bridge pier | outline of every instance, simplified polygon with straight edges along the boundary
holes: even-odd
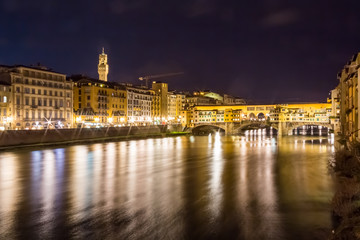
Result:
[[[234,130],[234,123],[230,122],[226,122],[228,123],[225,123],[225,135],[229,135],[233,134]]]

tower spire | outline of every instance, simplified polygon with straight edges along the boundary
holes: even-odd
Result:
[[[107,81],[107,77],[109,70],[109,66],[107,62],[107,54],[105,54],[104,50],[104,46],[102,49],[102,53],[100,54],[99,55],[99,61],[98,68],[99,80],[106,81]]]

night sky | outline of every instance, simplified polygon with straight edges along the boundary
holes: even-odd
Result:
[[[274,103],[285,102],[325,101],[329,91],[337,85],[336,75],[349,60],[360,48],[360,1],[304,0],[247,0],[195,0],[191,1],[157,0],[70,1],[52,0],[32,1],[28,0],[0,0],[0,64],[41,64],[68,75],[81,73],[93,77],[98,77],[97,71],[98,57],[103,45],[109,59],[110,70],[109,81],[139,83],[137,77],[145,75],[183,71],[185,75],[168,78],[169,89],[188,90],[208,89],[220,93],[226,93],[260,102]]]

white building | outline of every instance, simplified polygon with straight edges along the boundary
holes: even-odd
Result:
[[[65,74],[54,72],[44,67],[29,67],[20,65],[18,66],[0,66],[0,80],[11,83],[11,96],[12,101],[10,104],[12,124],[12,129],[31,129],[54,128],[68,128],[73,126],[73,83],[67,80]]]
[[[127,110],[127,119],[129,124],[136,124],[134,125],[143,124],[150,124],[152,121],[152,101],[153,95],[151,94],[151,90],[149,90],[144,88],[129,86],[130,85],[126,86],[126,87],[128,103]]]

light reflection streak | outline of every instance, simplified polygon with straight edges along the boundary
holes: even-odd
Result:
[[[114,143],[107,143],[106,146],[106,156],[105,154],[106,160],[106,167],[105,165],[106,177],[104,178],[105,194],[105,199],[107,199],[106,204],[108,209],[112,208],[113,203],[112,198],[113,200],[116,193],[115,186],[115,179],[116,157],[116,144]]]
[[[0,211],[1,220],[0,225],[0,236],[4,236],[9,235],[15,232],[15,220],[16,222],[15,216],[18,200],[17,201],[20,191],[18,169],[18,160],[16,155],[11,153],[2,153],[0,156]]]
[[[211,161],[211,170],[210,189],[210,193],[211,197],[210,202],[210,210],[214,219],[218,217],[220,210],[220,205],[223,192],[221,179],[223,171],[224,160],[222,157],[222,147],[221,138],[219,133],[217,133],[216,132],[214,141],[212,146],[208,147],[212,149],[208,152],[212,152]]]
[[[244,144],[240,146],[239,177],[240,181],[238,185],[238,210],[241,215],[242,223],[241,228],[243,229],[245,239],[252,239],[256,230],[259,225],[264,229],[267,229],[268,238],[276,238],[282,235],[281,216],[277,213],[278,205],[277,192],[273,169],[275,162],[276,142],[275,138],[268,139],[266,136],[258,137],[252,136],[248,139],[245,135],[245,140],[249,143],[248,147]],[[248,208],[250,199],[256,199],[259,212],[255,212]],[[254,159],[254,155],[262,157]],[[256,168],[256,172],[251,171]],[[252,141],[256,141],[253,145]],[[259,218],[254,216],[262,216]],[[254,146],[256,150],[252,149]]]
[[[72,164],[72,171],[71,176],[72,182],[71,180],[70,187],[71,191],[70,192],[72,200],[72,211],[74,214],[74,220],[79,221],[85,217],[86,212],[81,210],[85,208],[87,200],[86,188],[87,182],[87,170],[86,166],[88,151],[87,146],[81,145],[74,147],[74,156]]]
[[[138,159],[137,154],[138,149],[137,148],[137,141],[130,141],[128,147],[128,169],[127,190],[127,197],[130,202],[134,202],[135,201],[137,184],[137,169],[138,165],[137,163]],[[135,209],[130,209],[134,214]]]
[[[52,224],[55,217],[55,210],[54,206],[56,193],[55,191],[56,173],[55,151],[49,150],[44,150],[43,153],[43,160],[42,158],[43,166],[43,174],[42,181],[37,183],[41,185],[42,193],[41,192],[42,206],[42,212],[40,216],[40,222],[45,223],[41,227],[44,229],[39,233],[49,231],[54,227]],[[42,236],[46,238],[46,235]]]

